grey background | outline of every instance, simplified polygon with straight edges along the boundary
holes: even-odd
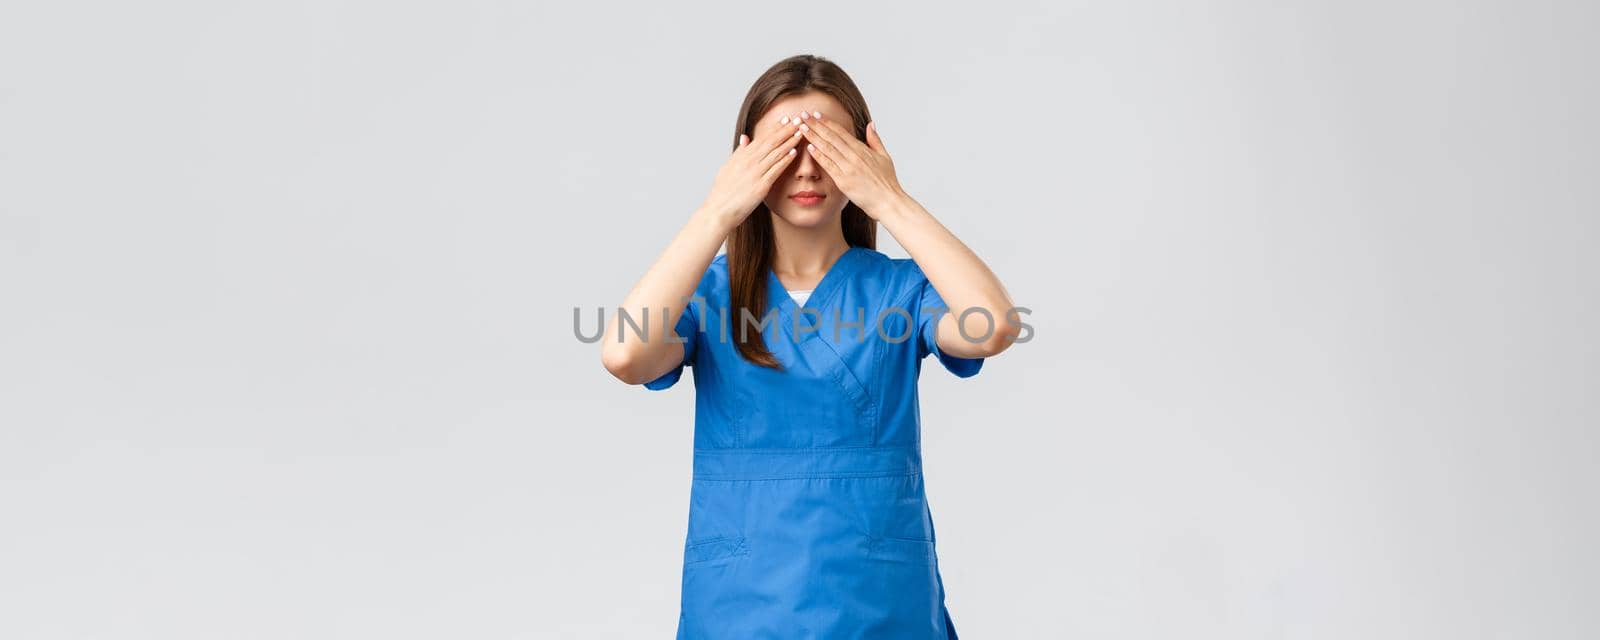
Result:
[[[691,383],[658,394],[616,383],[572,332],[572,307],[614,306],[706,194],[748,83],[775,60],[802,51],[832,57],[861,85],[908,190],[990,263],[1031,316],[1037,334],[964,381],[932,368],[922,381],[927,479],[951,611],[965,638],[1593,638],[1600,630],[1597,496],[1597,156],[1596,4],[1580,2],[1247,2],[985,3],[969,6],[729,3],[717,6],[365,1],[325,3],[5,2],[0,22],[0,638],[665,638],[673,631],[690,478]]]

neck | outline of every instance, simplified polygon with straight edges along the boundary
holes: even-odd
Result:
[[[772,269],[788,286],[792,282],[802,288],[813,285],[849,247],[842,234],[841,216],[836,216],[832,224],[803,228],[790,225],[779,216],[772,215],[775,247]]]

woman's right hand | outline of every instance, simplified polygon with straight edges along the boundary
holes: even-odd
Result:
[[[775,181],[797,154],[796,147],[800,139],[798,122],[781,121],[753,141],[741,134],[737,147],[718,172],[707,199],[629,293],[607,324],[604,335],[617,337],[603,340],[601,361],[610,373],[628,384],[640,384],[654,380],[681,364],[689,356],[685,345],[667,336],[674,333],[676,322],[732,228],[743,221],[767,195]],[[634,333],[624,332],[618,324],[623,311],[633,318],[646,319]],[[651,322],[647,319],[660,311],[661,321]]]
[[[798,129],[799,121],[790,121],[779,125],[752,142],[744,133],[740,135],[738,146],[719,170],[703,207],[727,216],[730,223],[736,225],[742,222],[768,194],[772,185],[796,156],[796,146],[803,137]]]

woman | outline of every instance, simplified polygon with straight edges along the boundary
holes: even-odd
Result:
[[[923,357],[932,354],[956,376],[968,377],[1012,342],[1021,326],[1003,287],[984,263],[901,188],[888,153],[853,82],[838,66],[823,58],[800,54],[777,63],[756,80],[738,114],[734,147],[706,199],[619,306],[630,332],[612,318],[601,357],[606,368],[624,382],[665,390],[691,365],[697,391],[693,477],[683,571],[678,638],[957,638],[944,599],[921,470],[916,382]],[[912,256],[893,259],[874,250],[877,225],[882,224]]]

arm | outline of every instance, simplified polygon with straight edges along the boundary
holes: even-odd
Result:
[[[992,357],[1008,348],[1021,332],[1020,318],[1010,311],[1014,306],[1002,283],[980,258],[917,202],[902,191],[886,201],[872,214],[908,252],[949,307],[950,312],[939,317],[936,338],[940,350],[954,356],[968,358]],[[966,315],[963,335],[959,315],[968,308],[981,308],[988,312],[972,311]]]
[[[628,294],[602,334],[601,362],[612,375],[629,384],[650,382],[684,361],[684,344],[668,337],[723,241],[758,205],[796,154],[795,147],[800,139],[797,122],[786,122],[753,141],[741,133],[738,145],[719,171],[707,199]],[[640,326],[647,313],[652,317],[642,338],[629,324],[619,337],[618,328],[621,312],[626,312]]]
[[[728,212],[702,206],[691,217],[658,258],[629,292],[608,323],[602,338],[602,363],[613,376],[628,384],[642,384],[662,375],[681,362],[685,356],[681,343],[669,338],[679,317],[724,240],[737,223],[737,217]],[[639,325],[648,317],[647,331],[636,332],[631,325],[625,325],[619,337],[618,326],[625,311]]]
[[[940,317],[935,338],[940,351],[959,357],[974,358],[994,356],[1009,347],[1021,332],[1022,325],[1006,290],[983,261],[900,187],[891,160],[876,130],[875,123],[867,124],[865,144],[838,123],[824,118],[809,119],[802,129],[810,143],[807,150],[815,156],[844,193],[896,237],[950,308],[950,312]],[[975,311],[966,315],[965,334],[976,340],[969,340],[960,332],[959,317],[969,308],[981,308],[989,314]]]

